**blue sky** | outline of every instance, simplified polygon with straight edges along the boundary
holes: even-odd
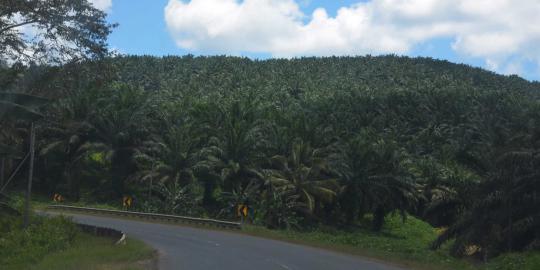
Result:
[[[123,54],[150,55],[181,55],[185,54],[206,55],[222,54],[239,55],[258,58],[339,55],[394,54],[414,56],[425,56],[478,66],[503,74],[517,74],[530,80],[540,80],[540,50],[536,45],[540,40],[540,30],[525,25],[540,25],[539,17],[540,7],[536,0],[525,0],[518,7],[509,0],[475,0],[473,5],[469,0],[346,0],[339,1],[305,0],[151,0],[92,0],[109,3],[104,9],[109,13],[108,20],[120,24],[109,38],[109,45]],[[498,20],[491,17],[503,18]]]

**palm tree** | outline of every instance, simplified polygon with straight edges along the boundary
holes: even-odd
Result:
[[[208,124],[207,128],[214,129],[207,132],[214,135],[209,138],[208,145],[201,150],[199,158],[203,161],[199,164],[200,170],[212,171],[221,181],[224,192],[231,192],[235,189],[242,189],[249,184],[252,180],[257,178],[256,161],[261,158],[259,153],[255,151],[262,142],[258,138],[262,138],[261,131],[255,121],[256,117],[255,109],[254,105],[247,101],[235,101],[226,106],[217,106],[213,108],[220,113],[214,114],[222,117],[218,120],[214,119],[209,119],[203,120],[203,123],[215,122],[212,124]],[[218,125],[217,129],[214,125]]]
[[[197,163],[197,151],[200,144],[199,140],[192,131],[192,128],[187,124],[183,126],[171,127],[161,136],[153,135],[154,138],[146,142],[136,150],[135,159],[142,170],[138,172],[139,178],[145,182],[152,182],[156,184],[167,184],[175,182],[182,186],[186,186],[197,180],[193,169]]]
[[[136,88],[123,84],[113,84],[109,90],[104,92],[96,104],[97,108],[95,113],[88,119],[93,127],[92,141],[82,146],[89,151],[104,153],[111,165],[110,171],[112,190],[115,196],[122,196],[124,192],[124,184],[128,177],[134,173],[136,166],[133,158],[137,148],[144,140],[147,135],[149,109],[153,100],[150,95],[142,89]]]
[[[256,210],[257,218],[260,218],[264,225],[270,228],[277,228],[284,229],[299,228],[302,219],[299,213],[304,213],[308,212],[306,204],[300,201],[300,195],[295,192],[295,190],[283,188],[274,188],[270,186],[263,190],[260,195],[260,199],[253,204]]]
[[[170,179],[166,182],[157,182],[152,188],[156,196],[160,198],[160,210],[170,214],[176,214],[194,216],[200,215],[200,203],[202,200],[202,190],[196,183],[186,184],[188,185],[182,184],[178,174],[175,179]]]
[[[332,203],[336,197],[336,192],[338,189],[338,179],[330,167],[328,160],[328,149],[315,149],[300,139],[296,139],[292,145],[290,152],[287,156],[278,155],[270,158],[271,169],[264,171],[266,180],[271,187],[279,192],[286,193],[290,192],[298,196],[301,203],[305,204],[305,214],[313,215],[323,204]]]
[[[540,152],[536,149],[523,149],[505,152],[495,161],[496,169],[490,173],[487,181],[481,183],[475,191],[476,200],[473,205],[432,244],[432,248],[436,249],[449,240],[456,239],[451,247],[451,253],[456,256],[463,256],[468,246],[479,246],[485,260],[502,252],[509,251],[517,251],[537,249],[540,247],[540,210],[537,197],[540,190],[540,172],[539,168],[540,162]]]
[[[474,195],[470,193],[480,181],[480,177],[459,165],[448,161],[444,164],[437,161],[432,157],[426,157],[415,160],[410,166],[410,170],[420,188],[421,195],[417,212],[420,217],[436,227],[446,227],[456,220],[471,203]]]
[[[97,101],[93,91],[89,90],[87,91],[73,92],[66,98],[55,102],[52,106],[52,110],[56,115],[57,122],[47,128],[48,137],[45,146],[41,149],[40,154],[45,157],[50,157],[53,161],[55,156],[60,158],[62,171],[61,176],[69,185],[70,198],[77,202],[80,198],[80,176],[76,174],[76,168],[84,159],[87,155],[88,146],[91,146],[91,134],[95,129],[88,120],[89,116],[93,113],[92,105]]]
[[[373,214],[372,228],[376,231],[381,230],[386,215],[397,210],[405,219],[407,210],[412,210],[418,201],[418,190],[406,167],[408,159],[403,150],[399,148],[395,142],[387,139],[379,138],[370,131],[365,130],[349,143],[346,151],[347,165],[344,188],[342,195],[343,206],[347,214],[348,221],[352,222],[357,215],[362,215],[367,211]]]

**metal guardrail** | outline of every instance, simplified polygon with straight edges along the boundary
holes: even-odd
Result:
[[[212,226],[220,228],[235,229],[241,229],[241,223],[201,218],[197,218],[180,216],[148,213],[114,210],[80,207],[61,205],[50,205],[46,208],[54,210],[64,210],[75,211],[79,212],[100,214],[116,216],[133,217],[141,219],[163,221],[187,224],[196,225],[201,225]]]
[[[127,238],[126,234],[121,231],[116,230],[114,229],[96,226],[84,224],[77,224],[78,227],[84,232],[89,233],[95,236],[102,237],[108,237],[114,239],[114,243],[117,245],[121,244],[125,244],[126,238]]]

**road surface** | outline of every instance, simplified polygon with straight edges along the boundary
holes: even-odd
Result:
[[[142,240],[159,251],[159,269],[168,270],[284,270],[404,270],[397,267],[384,264],[360,257],[338,253],[321,249],[239,234],[232,232],[216,231],[179,226],[152,223],[104,217],[91,216],[76,214],[67,214],[74,217],[75,221],[85,224],[111,228],[123,231],[128,236]]]

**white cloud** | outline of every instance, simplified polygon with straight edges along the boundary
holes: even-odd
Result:
[[[112,0],[89,0],[89,2],[93,4],[95,8],[105,11],[109,11],[112,6]]]
[[[263,1],[256,0],[246,1],[239,5],[236,0],[204,0],[200,1],[193,1],[188,4],[178,1],[170,1],[165,10],[165,17],[169,28],[179,46],[186,48],[200,50],[207,50],[219,52],[262,51],[267,51],[271,49],[276,37],[288,36],[292,37],[297,33],[296,29],[301,23],[302,14],[299,8],[293,0]]]
[[[484,59],[487,67],[497,71],[506,72],[521,71],[520,62],[531,61],[540,64],[540,18],[540,1],[534,0],[374,0],[340,8],[334,17],[329,16],[324,8],[318,8],[310,15],[303,14],[300,8],[302,1],[288,0],[170,0],[165,9],[165,19],[170,32],[178,45],[184,48],[203,52],[236,54],[244,52],[251,53],[268,53],[278,57],[288,57],[306,55],[345,55],[394,53],[407,54],[414,46],[438,38],[453,38],[452,49],[464,56]]]

